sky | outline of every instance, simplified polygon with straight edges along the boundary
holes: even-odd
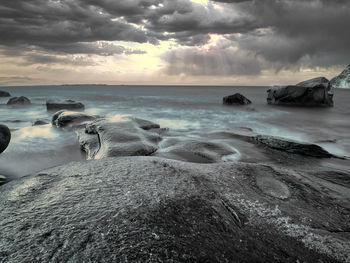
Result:
[[[345,66],[350,63],[350,1],[344,0],[152,0],[0,0],[0,85],[77,84],[129,84],[162,85],[166,84],[193,85],[258,85],[295,84],[300,81],[319,76],[331,78],[339,74]]]

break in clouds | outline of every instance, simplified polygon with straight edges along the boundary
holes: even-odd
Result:
[[[48,65],[52,64],[82,66],[92,66],[97,63],[92,57],[144,55],[148,52],[140,48],[135,48],[133,44],[149,44],[157,46],[164,41],[174,41],[173,47],[159,56],[166,64],[165,72],[170,75],[184,74],[197,76],[202,75],[232,76],[261,74],[263,70],[275,70],[290,69],[341,66],[349,64],[350,54],[350,37],[348,26],[350,22],[350,2],[346,0],[215,0],[207,2],[203,1],[174,0],[45,0],[1,0],[0,5],[0,50],[2,57],[11,58],[15,57],[20,59],[22,65]],[[217,37],[214,44],[211,40],[213,35]]]

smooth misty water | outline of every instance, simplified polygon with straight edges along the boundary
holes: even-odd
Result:
[[[33,105],[25,108],[12,108],[5,105],[0,105],[0,122],[9,126],[12,131],[12,140],[9,147],[0,157],[0,173],[12,177],[19,177],[29,173],[72,161],[85,159],[85,155],[80,151],[76,136],[73,132],[62,131],[48,125],[32,127],[32,123],[37,119],[42,119],[49,122],[53,113],[46,111],[45,103],[46,99],[72,99],[84,103],[86,107],[85,112],[89,114],[106,115],[127,114],[153,121],[161,125],[188,136],[196,136],[200,133],[218,130],[228,130],[238,127],[248,127],[259,133],[284,137],[309,142],[315,142],[332,152],[338,155],[350,156],[350,90],[336,90],[334,99],[336,107],[330,108],[301,108],[272,106],[266,104],[266,93],[267,87],[221,87],[187,86],[41,86],[37,87],[1,87],[0,89],[8,91],[14,96],[25,96],[31,99]],[[252,105],[231,107],[222,105],[222,97],[238,91],[253,101]],[[0,104],[6,104],[8,98],[0,98]],[[336,140],[336,142],[321,142],[319,141]]]

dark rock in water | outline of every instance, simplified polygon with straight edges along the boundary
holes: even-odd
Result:
[[[0,90],[0,97],[10,97],[11,96],[9,92]]]
[[[55,113],[52,118],[52,124],[57,127],[62,128],[77,128],[85,126],[86,122],[94,120],[96,117],[86,114],[78,112],[61,110]]]
[[[8,100],[7,105],[30,105],[31,103],[31,102],[27,97],[22,96],[18,97],[14,97]]]
[[[286,105],[305,106],[333,106],[333,94],[331,90],[330,85],[326,85],[322,82],[312,87],[314,80],[310,80],[310,81],[303,82],[305,86],[276,86],[271,88],[267,90],[268,94],[267,100],[268,104]]]
[[[346,233],[349,221],[349,211],[341,205],[338,198],[332,198],[331,191],[320,190],[317,183],[304,184],[294,176],[295,171],[283,170],[266,165],[248,164],[191,164],[151,157],[130,157],[78,162],[40,172],[36,175],[22,178],[3,185],[0,192],[0,220],[1,248],[0,261],[5,262],[245,262],[349,262],[350,238]],[[305,176],[301,170],[297,172]]]
[[[41,120],[36,120],[33,124],[33,126],[37,126],[44,125],[48,124],[48,122]]]
[[[282,138],[275,137],[271,136],[258,135],[257,137],[256,135],[256,141],[260,144],[262,144],[270,148],[290,153],[297,154],[314,157],[321,158],[329,158],[334,157],[333,155],[328,152],[318,145],[299,142]]]
[[[7,178],[5,176],[1,175],[0,176],[0,186],[6,183],[7,182]]]
[[[343,71],[341,74],[331,80],[330,83],[333,89],[334,88],[350,88],[350,63]]]
[[[160,135],[154,131],[149,129],[156,127],[160,125],[144,120],[125,117],[116,121],[112,119],[99,119],[86,125],[85,133],[91,135],[96,135],[92,137],[82,134],[78,134],[81,148],[86,151],[88,155],[88,159],[99,159],[107,157],[126,156],[145,156],[150,155],[157,151],[157,142],[161,140]]]
[[[84,109],[85,107],[82,103],[74,101],[75,100],[69,100],[59,101],[49,100],[46,102],[46,106],[48,111],[63,110],[75,110]]]
[[[251,101],[242,95],[238,93],[236,93],[236,94],[224,97],[223,100],[223,104],[230,105],[238,104],[240,105],[244,105],[251,104]]]
[[[11,133],[8,127],[0,124],[0,153],[2,153],[8,146],[10,142],[11,138]]]

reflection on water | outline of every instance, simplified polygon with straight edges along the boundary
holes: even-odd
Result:
[[[52,124],[49,124],[45,125],[29,127],[26,127],[18,130],[12,133],[12,143],[17,143],[25,141],[28,143],[32,142],[37,143],[37,140],[48,139],[53,139],[59,137],[59,134],[57,130],[50,125]]]

